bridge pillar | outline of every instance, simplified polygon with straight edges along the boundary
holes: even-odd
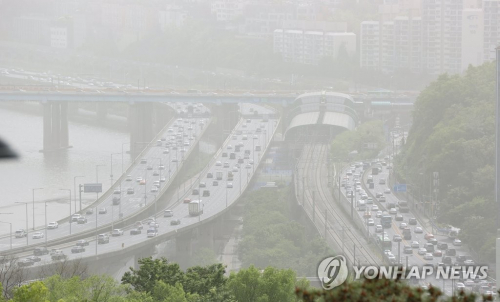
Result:
[[[188,267],[192,256],[192,232],[190,229],[189,231],[183,232],[183,233],[176,236],[176,255],[175,257],[177,261],[176,261],[180,266],[184,268]]]
[[[130,149],[132,154],[137,154],[141,152],[144,148],[154,137],[157,132],[154,131],[157,117],[155,113],[153,104],[149,103],[141,103],[137,104],[130,104],[129,117],[130,141]]]
[[[69,144],[68,117],[68,104],[64,102],[48,102],[43,104],[43,148],[42,152],[52,151],[70,147]]]
[[[136,252],[134,255],[134,269],[136,269],[136,270],[140,268],[139,261],[140,259],[150,257],[154,255],[155,253],[155,245],[147,245],[147,244],[143,246],[140,251]]]
[[[203,247],[209,248],[213,250],[214,248],[214,223],[209,222],[199,227],[199,233],[200,245]]]

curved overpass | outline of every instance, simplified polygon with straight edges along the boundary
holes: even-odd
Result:
[[[353,130],[356,126],[358,122],[358,115],[355,109],[354,100],[350,95],[334,92],[324,92],[305,93],[296,98],[292,105],[292,109],[287,113],[288,126],[285,132],[285,137],[290,136],[299,135],[305,131],[304,135],[311,134],[311,132],[328,133],[332,136],[340,132],[347,130]],[[306,128],[302,130],[300,128]]]

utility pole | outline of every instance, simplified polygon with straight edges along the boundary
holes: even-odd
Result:
[[[398,264],[401,264],[401,259],[400,255],[401,257],[400,250],[400,243],[402,242],[398,241]]]
[[[312,208],[313,222],[315,222],[315,191],[312,191]]]
[[[325,220],[324,235],[325,240],[326,242],[327,234],[327,209],[325,209]]]

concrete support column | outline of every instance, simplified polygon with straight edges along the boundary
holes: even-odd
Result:
[[[48,102],[43,104],[43,148],[42,152],[52,151],[70,147],[69,144],[68,115],[68,104],[66,103]]]
[[[202,247],[206,247],[209,248],[213,250],[214,248],[214,227],[215,229],[214,223],[207,223],[201,227],[199,227],[200,235],[200,242]]]
[[[43,150],[48,150],[52,149],[53,142],[52,141],[52,110],[51,106],[52,107],[51,103],[44,103],[43,106]]]
[[[192,233],[190,230],[176,236],[176,262],[183,268],[185,268],[189,266],[191,257],[192,257]]]
[[[130,144],[130,149],[132,154],[136,155],[147,145],[143,142],[149,142],[153,139],[157,132],[155,126],[157,119],[157,114],[154,108],[154,104],[148,103],[141,103],[137,104],[130,104],[129,113]]]
[[[63,148],[69,147],[69,139],[68,118],[68,104],[69,103],[65,102],[60,104],[60,144],[59,146]]]

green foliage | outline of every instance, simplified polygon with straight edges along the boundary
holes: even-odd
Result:
[[[439,172],[440,182],[438,199],[440,203],[440,209],[437,214],[439,222],[451,224],[462,229],[460,237],[470,246],[477,247],[486,260],[492,260],[491,239],[495,234],[494,220],[496,216],[494,201],[495,85],[495,63],[488,63],[478,67],[470,67],[464,76],[441,76],[421,93],[415,104],[413,116],[413,123],[409,136],[395,167],[395,172],[400,180],[411,184],[414,189],[414,195],[423,195],[425,201],[429,201],[430,177],[434,171]]]
[[[125,273],[122,278],[122,283],[131,285],[136,290],[142,292],[151,293],[156,285],[156,281],[161,281],[172,286],[175,286],[175,284],[183,281],[184,275],[177,263],[169,263],[166,258],[153,259],[150,257],[146,258],[139,259],[140,268],[137,270],[130,268],[130,272]]]
[[[378,154],[385,146],[383,127],[383,122],[379,120],[372,120],[374,121],[369,121],[360,125],[353,131],[345,131],[335,137],[331,144],[331,149],[332,157],[341,160],[347,161],[348,159],[355,160],[361,160],[376,157]],[[373,143],[378,147],[374,149],[364,149],[364,143]],[[353,151],[359,152],[356,154],[348,155]]]
[[[318,259],[321,259],[332,253],[322,239],[315,235],[308,234],[305,227],[301,224],[291,219],[291,215],[288,210],[289,206],[287,194],[288,190],[272,189],[254,191],[245,196],[245,216],[243,222],[243,237],[238,247],[238,254],[245,268],[251,265],[258,267],[273,266],[279,268],[291,268],[301,275],[314,275]]]
[[[430,286],[429,289],[425,290],[419,287],[412,287],[399,280],[374,279],[351,282],[347,282],[338,287],[328,291],[322,290],[297,288],[296,293],[300,300],[306,302],[326,302],[349,301],[353,302],[360,301],[381,301],[402,302],[409,301],[413,302],[424,301],[462,302],[469,301],[476,301],[476,296],[472,293],[461,292],[452,297],[444,297],[442,292],[438,288]]]
[[[191,265],[204,266],[206,266],[214,264],[217,262],[217,256],[213,250],[214,249],[208,248],[200,248],[195,251],[190,262]]]
[[[48,290],[44,283],[40,281],[36,281],[27,285],[20,286],[14,290],[14,296],[11,302],[47,302],[46,298],[48,294]]]
[[[251,302],[255,301],[264,302],[286,302],[295,300],[294,293],[296,274],[291,270],[280,270],[272,267],[268,267],[262,272],[253,266],[251,266],[247,269],[240,270],[238,273],[232,273],[230,277],[229,276],[228,286],[234,296],[236,301],[243,302]]]

